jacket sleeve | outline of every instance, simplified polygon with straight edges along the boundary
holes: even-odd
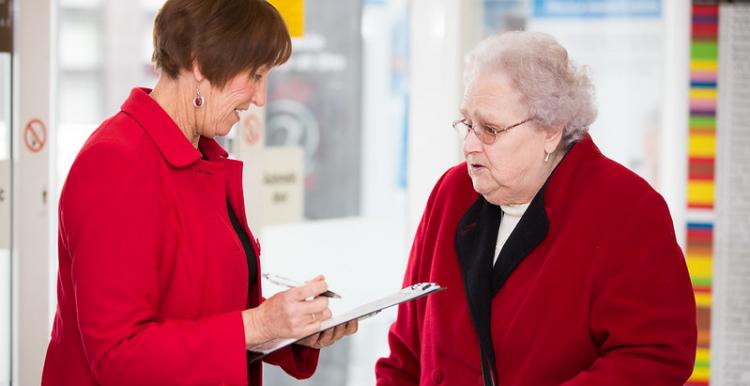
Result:
[[[644,195],[632,209],[610,254],[605,258],[593,297],[590,313],[590,329],[592,338],[598,344],[601,356],[589,367],[563,386],[612,386],[639,385],[682,386],[692,373],[695,356],[697,335],[695,301],[689,276],[682,253],[676,242],[670,217],[665,202],[656,192],[651,191]]]
[[[165,220],[163,188],[154,165],[147,165],[137,150],[126,149],[120,144],[101,142],[82,151],[70,172],[60,207],[60,248],[68,248],[71,258],[71,275],[76,305],[77,319],[86,358],[96,382],[103,385],[247,384],[247,375],[243,324],[240,310],[198,319],[160,320],[158,314],[161,293],[158,277],[170,274],[162,270],[163,257],[171,255],[175,245],[172,225]]]
[[[389,330],[388,339],[390,350],[390,356],[378,359],[375,367],[377,386],[401,386],[418,385],[420,381],[421,365],[420,367],[421,333],[425,309],[426,297],[398,305],[398,317]],[[425,281],[429,281],[429,272],[423,272],[423,267],[429,267],[432,256],[432,252],[426,248],[426,241],[430,228],[430,220],[439,191],[447,172],[440,179],[433,189],[417,230],[410,253],[409,259],[403,282],[403,286]]]

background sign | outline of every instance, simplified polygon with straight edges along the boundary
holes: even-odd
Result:
[[[661,15],[661,0],[533,0],[533,17],[550,17],[557,18],[561,17],[582,18],[610,18],[614,17],[623,18],[628,18],[632,17],[639,18],[648,17],[659,18]]]
[[[304,0],[268,0],[281,14],[287,25],[291,37],[301,37],[304,33]]]
[[[12,52],[12,44],[13,40],[12,29],[12,19],[11,14],[12,4],[12,0],[0,0],[0,52]]]
[[[305,219],[328,219],[360,215],[362,135],[361,109],[362,77],[361,2],[334,0],[308,0],[306,11],[305,37],[293,40],[294,51],[289,61],[272,72],[269,77],[266,113],[265,144],[268,148],[295,146],[304,148],[304,210]]]

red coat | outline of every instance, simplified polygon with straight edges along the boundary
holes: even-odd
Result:
[[[490,261],[477,263],[492,258],[501,212],[475,193],[465,163],[452,168],[436,183],[414,240],[404,284],[434,280],[449,290],[400,306],[397,320],[389,332],[390,354],[376,363],[377,385],[483,385],[479,337],[485,336],[500,386],[682,386],[693,370],[697,334],[694,298],[684,258],[674,236],[672,222],[663,198],[641,179],[622,166],[604,157],[588,136],[572,147],[535,199],[504,246],[500,256],[505,268],[493,269]]]
[[[261,365],[255,362],[248,371],[241,310],[261,303],[259,280],[248,290],[248,268],[244,251],[227,214],[227,197],[252,241],[256,256],[260,256],[260,248],[248,227],[243,202],[241,162],[227,159],[227,154],[213,139],[201,138],[198,151],[189,142],[176,125],[144,89],[134,89],[118,114],[104,122],[85,143],[71,169],[61,195],[59,210],[59,255],[58,306],[43,372],[42,385],[248,385],[261,385]],[[297,377],[310,377],[317,364],[318,350],[295,346],[267,359]]]

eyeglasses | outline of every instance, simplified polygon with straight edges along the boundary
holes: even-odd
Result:
[[[490,126],[485,127],[475,123],[470,123],[465,120],[467,119],[461,119],[457,120],[452,123],[453,128],[457,131],[460,136],[465,140],[471,130],[483,144],[492,145],[495,142],[497,135],[504,132],[521,125],[533,119],[533,116],[520,122],[500,129]]]

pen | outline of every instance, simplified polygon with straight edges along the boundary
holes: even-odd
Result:
[[[305,283],[298,282],[281,276],[269,273],[263,273],[262,276],[264,278],[275,284],[289,288],[299,287],[305,285]],[[332,291],[328,290],[318,295],[332,298],[343,298]]]

